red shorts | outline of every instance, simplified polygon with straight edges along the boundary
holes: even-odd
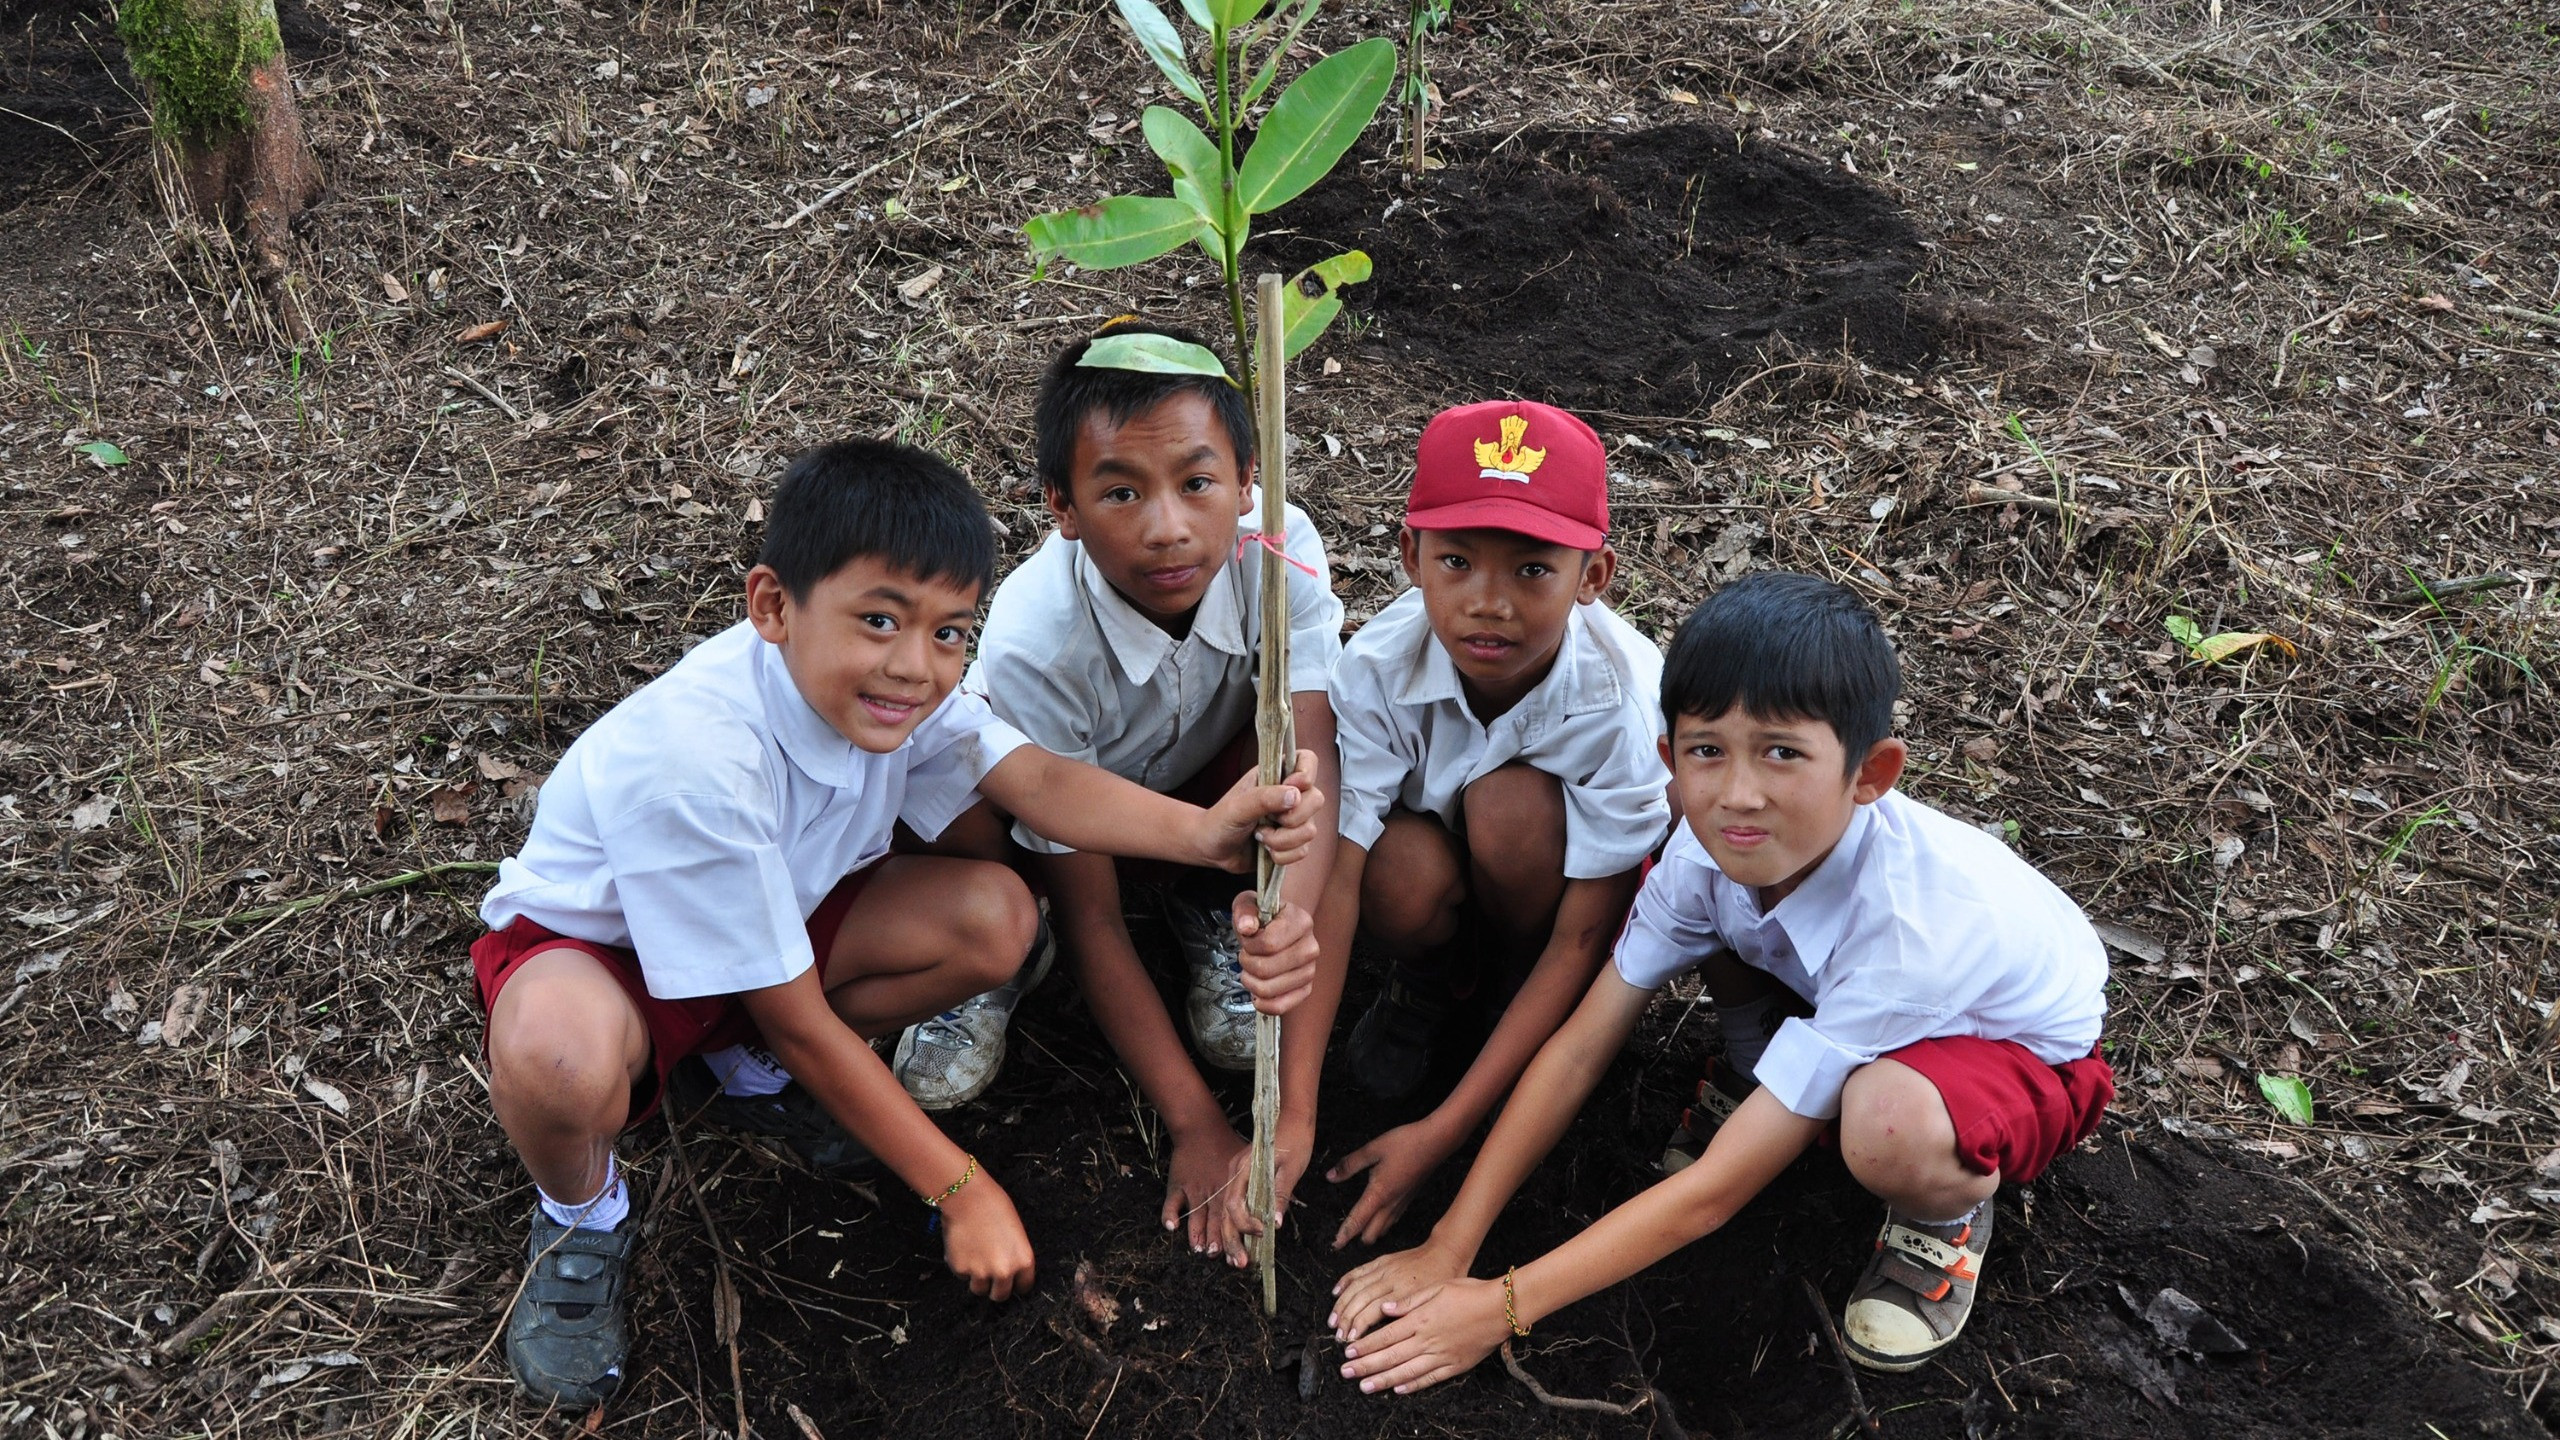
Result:
[[[652,1077],[635,1087],[625,1129],[636,1127],[656,1112],[669,1075],[682,1059],[758,1039],[755,1025],[732,994],[663,1000],[650,994],[635,951],[560,935],[521,916],[502,930],[487,933],[470,947],[484,1028],[503,987],[532,955],[545,950],[572,950],[593,957],[614,976],[641,1015],[650,1040]],[[823,966],[849,909],[876,871],[876,864],[845,876],[805,922],[817,963]]]
[[[1922,1041],[1886,1055],[1925,1076],[1937,1089],[1955,1126],[1958,1159],[1971,1171],[2021,1183],[2034,1180],[2057,1158],[2091,1134],[2116,1091],[2112,1069],[2098,1053],[2058,1066],[2046,1063],[2018,1042],[1949,1037]]]

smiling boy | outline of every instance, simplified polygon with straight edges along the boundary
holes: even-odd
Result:
[[[1889,733],[1900,668],[1874,613],[1841,586],[1801,574],[1759,573],[1724,587],[1683,624],[1667,660],[1662,698],[1684,827],[1648,877],[1609,971],[1529,1068],[1449,1210],[1423,1246],[1363,1265],[1338,1281],[1333,1322],[1347,1349],[1343,1373],[1368,1389],[1416,1390],[1462,1372],[1546,1314],[1629,1276],[1721,1225],[1829,1129],[1852,1175],[1889,1208],[1873,1258],[1849,1297],[1843,1328],[1854,1359],[1882,1371],[1914,1369],[1955,1339],[1972,1307],[2000,1183],[2029,1181],[2093,1130],[2113,1093],[2112,1072],[2094,1050],[2104,1017],[2105,953],[2080,908],[1998,840],[1895,791],[1907,750]],[[1756,1088],[1715,1132],[1703,1155],[1544,1256],[1485,1281],[1465,1278],[1499,1210],[1565,1130],[1664,982],[1719,950],[1802,1001],[1757,1058]]]
[[[897,445],[847,441],[802,454],[784,475],[746,592],[747,620],[710,639],[587,729],[558,761],[522,851],[506,860],[480,911],[491,932],[472,946],[496,1114],[537,1186],[526,1279],[507,1321],[506,1356],[524,1391],[542,1402],[584,1409],[614,1392],[623,1372],[631,1197],[613,1154],[618,1133],[655,1112],[679,1063],[699,1054],[722,1062],[725,1117],[842,1164],[865,1151],[942,1214],[946,1262],[976,1293],[1002,1299],[1032,1283],[1034,1254],[1006,1192],[917,1109],[867,1043],[1012,975],[1034,937],[1038,913],[1020,879],[998,863],[890,851],[897,824],[930,841],[988,798],[1077,845],[1241,870],[1257,827],[1282,859],[1303,856],[1317,833],[1305,758],[1289,786],[1238,785],[1205,811],[1036,748],[957,686],[995,550],[987,513],[964,479],[933,456]]]
[[[997,589],[967,686],[1036,743],[1167,795],[1217,795],[1254,764],[1262,566],[1241,562],[1240,518],[1255,508],[1253,426],[1243,393],[1222,374],[1162,373],[1100,363],[1092,344],[1106,336],[1158,336],[1192,349],[1205,369],[1217,362],[1189,333],[1124,318],[1065,348],[1045,372],[1035,411],[1037,465],[1055,530]],[[1244,1264],[1241,1168],[1247,1148],[1191,1058],[1132,941],[1123,907],[1123,882],[1140,878],[1024,814],[1015,838],[1033,853],[1064,949],[1097,1023],[1172,1138],[1162,1223],[1186,1226],[1193,1249]],[[1344,954],[1320,950],[1312,983],[1279,988],[1246,971],[1229,913],[1236,887],[1223,876],[1194,870],[1167,883],[1164,907],[1186,962],[1186,1021],[1201,1060],[1222,1071],[1252,1069],[1256,994],[1277,1013],[1295,1007],[1282,1039],[1281,1195],[1308,1163],[1322,1058],[1341,984]],[[1318,843],[1282,878],[1283,915],[1306,918],[1323,894],[1332,841],[1333,715],[1324,690],[1340,646],[1342,608],[1330,591],[1323,541],[1304,512],[1288,507],[1285,536],[1267,537],[1287,555],[1291,703],[1299,746],[1316,754],[1315,787],[1327,796]],[[1002,987],[910,1029],[898,1048],[898,1074],[922,1107],[939,1110],[975,1098],[996,1076],[1019,986]]]
[[[1342,764],[1341,836],[1318,932],[1324,950],[1347,949],[1354,927],[1394,961],[1387,988],[1354,1028],[1346,1051],[1353,1080],[1378,1097],[1397,1100],[1421,1087],[1461,1002],[1472,1000],[1492,1029],[1451,1093],[1424,1118],[1377,1135],[1333,1167],[1329,1179],[1369,1178],[1333,1242],[1373,1241],[1398,1219],[1421,1181],[1476,1131],[1598,973],[1635,892],[1642,864],[1670,827],[1657,751],[1660,650],[1603,603],[1618,560],[1607,539],[1606,458],[1596,433],[1569,413],[1539,403],[1495,401],[1458,407],[1433,418],[1422,433],[1400,550],[1411,588],[1368,622],[1346,647],[1332,682]]]

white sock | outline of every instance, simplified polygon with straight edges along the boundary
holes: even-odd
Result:
[[[790,1083],[791,1077],[775,1060],[771,1053],[760,1048],[741,1044],[705,1054],[701,1057],[729,1095],[744,1098],[767,1096],[778,1093]]]
[[[1766,997],[1737,1006],[1716,1006],[1716,1012],[1723,1036],[1726,1062],[1742,1080],[1756,1084],[1756,1067],[1775,1033],[1788,1016],[1777,997]]]
[[[563,1204],[536,1186],[540,1208],[555,1223],[568,1228],[610,1233],[631,1213],[628,1188],[613,1158],[609,1154],[606,1183],[594,1197],[580,1204]]]

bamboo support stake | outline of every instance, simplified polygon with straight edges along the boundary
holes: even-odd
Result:
[[[1262,784],[1276,786],[1288,777],[1295,751],[1287,653],[1290,615],[1287,574],[1280,540],[1285,532],[1285,328],[1281,276],[1267,272],[1258,280],[1257,447],[1261,493],[1260,656],[1257,733]],[[1280,1095],[1279,1058],[1281,1022],[1278,1016],[1256,1013],[1252,1152],[1247,1194],[1247,1210],[1261,1228],[1251,1247],[1260,1274],[1265,1314],[1277,1314],[1275,1145]],[[1257,864],[1259,916],[1269,925],[1280,907],[1280,869],[1262,849]]]

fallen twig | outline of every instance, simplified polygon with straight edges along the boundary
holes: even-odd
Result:
[[[1583,1397],[1559,1396],[1548,1391],[1519,1364],[1512,1341],[1505,1340],[1500,1352],[1506,1370],[1542,1404],[1555,1409],[1606,1414],[1623,1417],[1630,1416],[1656,1399],[1658,1392],[1649,1387],[1645,1394],[1623,1403]]]
[[[345,899],[366,897],[451,873],[487,873],[497,870],[497,862],[468,860],[442,862],[343,890],[333,891],[235,912],[223,916],[179,921],[174,928],[201,931],[233,924],[283,918]]]
[[[2057,498],[2001,489],[1995,486],[1976,484],[1968,488],[1967,503],[1984,504],[2016,504],[2057,514],[2069,513],[2071,506]]]
[[[2393,596],[2386,603],[2393,606],[2421,605],[2459,596],[2502,588],[2521,583],[2521,577],[2508,572],[2494,572],[2480,575],[2419,583]]]
[[[2338,307],[2290,331],[2279,345],[2279,361],[2274,373],[2270,388],[2280,390],[2287,370],[2293,345],[2304,334],[2324,326],[2348,313],[2354,306],[2350,303]]]
[[[714,1329],[727,1348],[737,1424],[734,1434],[738,1440],[746,1440],[750,1433],[743,1387],[741,1358],[737,1340],[741,1319],[740,1308],[726,1250],[681,1141],[679,1124],[671,1105],[662,1111],[667,1123],[670,1148],[699,1218],[703,1221],[715,1262]]]
[[[513,405],[485,383],[454,366],[448,365],[442,367],[444,373],[476,392],[496,406],[512,420],[520,422],[525,418]]]
[[[769,224],[766,228],[776,230],[791,228],[905,156],[891,156],[871,165],[812,200],[786,219]],[[918,118],[886,138],[892,142],[903,138],[976,96],[974,92],[969,92]]]
[[[1860,1432],[1870,1437],[1882,1436],[1880,1423],[1868,1407],[1856,1377],[1856,1368],[1846,1349],[1845,1343],[1825,1301],[1809,1279],[1800,1277],[1800,1284],[1824,1334],[1840,1364],[1846,1388]]]
[[[162,1340],[155,1348],[159,1357],[168,1358],[182,1354],[227,1317],[246,1298],[281,1293],[276,1289],[323,1252],[314,1250],[301,1252],[273,1265],[263,1264],[239,1284],[214,1300],[188,1322]]]

